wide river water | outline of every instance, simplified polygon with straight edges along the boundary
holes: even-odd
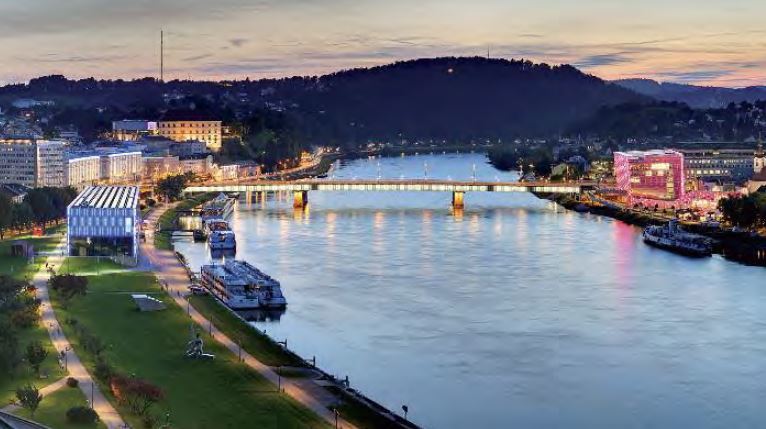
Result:
[[[291,194],[248,205],[241,201],[231,221],[238,240],[237,258],[246,259],[280,280],[290,306],[278,321],[253,322],[306,358],[316,356],[318,366],[340,377],[349,376],[352,385],[396,412],[407,403],[411,420],[430,428],[579,427],[583,428],[680,427],[709,428],[763,427],[766,416],[766,271],[714,257],[706,259],[690,259],[646,246],[640,239],[640,229],[607,218],[570,212],[530,194],[467,194],[465,211],[453,214],[448,193],[311,192],[308,210],[294,212]],[[474,173],[481,180],[513,180],[515,174],[496,171],[481,154],[429,155],[347,161],[332,170],[336,178],[411,178],[434,177],[469,180]],[[195,270],[211,259],[204,243],[178,242],[175,247],[186,255]]]

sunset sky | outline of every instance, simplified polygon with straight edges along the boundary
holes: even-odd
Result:
[[[344,68],[382,64],[398,60],[437,56],[486,55],[488,46],[493,57],[530,59],[538,62],[569,63],[605,79],[644,77],[667,81],[728,86],[766,85],[766,0],[543,0],[529,1],[507,0],[427,0],[413,1],[323,0],[119,0],[0,0],[0,83],[25,81],[38,75],[63,74],[71,77],[128,78],[158,75],[160,28],[166,31],[166,78],[220,79],[272,77],[321,74]]]

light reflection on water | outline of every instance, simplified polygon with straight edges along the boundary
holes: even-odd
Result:
[[[604,218],[568,212],[526,194],[468,194],[464,211],[453,214],[448,193],[310,193],[310,211],[294,213],[289,197],[251,205],[241,204],[232,219],[239,245],[238,254],[281,280],[290,307],[278,322],[255,322],[278,340],[288,338],[291,347],[306,357],[316,355],[319,366],[342,377],[348,374],[353,385],[394,410],[408,403],[412,419],[426,427],[453,428],[478,427],[754,427],[764,419],[761,400],[766,392],[766,359],[766,284],[763,269],[738,265],[717,257],[701,260],[689,259],[644,246],[636,228]],[[381,158],[379,167],[384,177],[422,177],[426,161],[431,177],[470,178],[472,164],[477,163],[479,179],[511,178],[485,165],[480,155]],[[358,160],[334,171],[335,177],[377,177],[377,160]],[[197,267],[208,258],[203,244],[178,243],[177,247]]]

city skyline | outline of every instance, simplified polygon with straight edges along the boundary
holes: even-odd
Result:
[[[750,0],[721,3],[683,0],[669,4],[651,0],[641,4],[587,0],[573,4],[559,0],[532,3],[485,0],[480,2],[426,1],[414,5],[398,0],[384,4],[338,0],[320,2],[305,0],[287,2],[231,0],[216,2],[168,0],[101,3],[94,0],[79,0],[63,3],[45,0],[30,4],[0,0],[0,55],[7,59],[0,73],[0,83],[22,82],[41,75],[62,74],[69,77],[130,78],[159,75],[159,31],[165,31],[165,79],[217,80],[326,74],[340,69],[371,66],[422,57],[487,55],[500,58],[523,58],[551,64],[567,63],[607,80],[640,77],[672,82],[737,87],[766,84],[766,31],[759,28],[759,18],[766,10],[766,4]]]

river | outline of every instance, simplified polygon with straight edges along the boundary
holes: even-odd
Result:
[[[396,412],[406,403],[411,420],[428,428],[583,427],[593,428],[666,427],[725,428],[761,426],[766,416],[763,404],[766,390],[766,270],[745,266],[721,258],[691,259],[646,246],[640,241],[640,229],[607,218],[570,212],[529,194],[467,194],[465,211],[452,214],[449,193],[312,193],[307,212],[293,212],[291,195],[252,204],[240,203],[231,220],[238,239],[237,257],[250,261],[280,280],[290,306],[278,321],[253,322],[277,340],[288,339],[289,347],[305,357],[316,356],[318,366],[341,377],[348,375],[352,385]],[[347,161],[330,173],[336,178],[427,177],[511,181],[515,174],[496,171],[481,154],[428,155]],[[209,259],[205,244],[180,242],[175,245],[196,269]]]

